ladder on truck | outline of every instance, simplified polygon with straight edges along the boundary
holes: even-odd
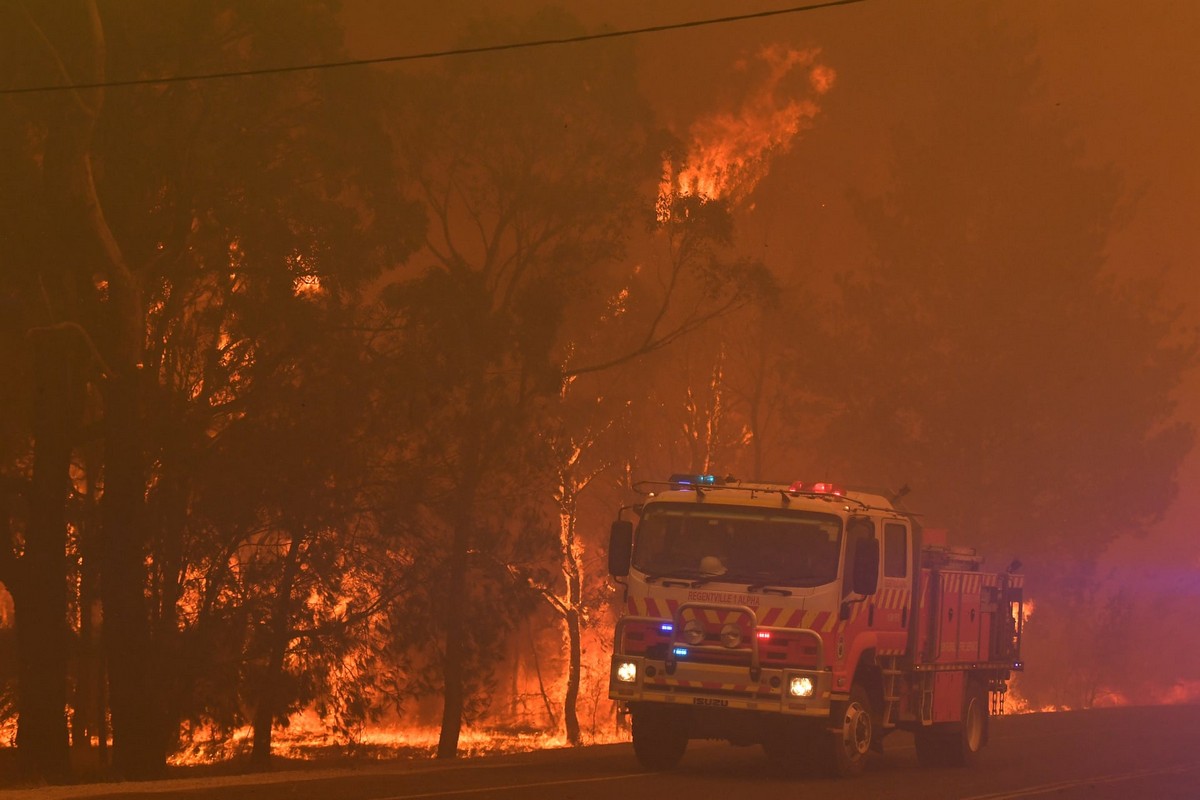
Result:
[[[899,678],[902,673],[896,656],[889,656],[881,659],[882,686],[882,693],[884,705],[881,722],[883,728],[896,728],[896,711],[900,698],[898,691]]]
[[[899,668],[899,658],[889,657],[882,660],[881,667],[884,705],[881,722],[883,728],[896,728],[896,709],[901,698],[898,691],[899,677],[904,671]],[[926,671],[918,674],[920,696],[918,708],[919,717],[922,725],[932,725],[933,718],[934,674]]]
[[[930,672],[925,672],[921,677],[921,686],[920,715],[922,725],[931,725],[933,721],[934,674]]]

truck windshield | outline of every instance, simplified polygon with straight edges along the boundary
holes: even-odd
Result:
[[[843,524],[837,516],[810,512],[723,507],[712,505],[697,507],[662,503],[648,505],[637,529],[633,558],[634,567],[652,577],[704,578],[721,581],[799,587],[819,586],[836,580]]]

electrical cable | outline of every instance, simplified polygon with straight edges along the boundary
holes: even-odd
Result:
[[[553,38],[380,57],[265,68],[85,83],[48,85],[10,88],[0,88],[0,95],[42,93],[72,90],[101,89],[235,78],[403,62],[569,44],[739,22],[863,3],[867,0],[827,0],[815,4],[713,18],[557,38]]]

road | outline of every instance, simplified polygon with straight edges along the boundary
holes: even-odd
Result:
[[[678,771],[650,775],[639,770],[629,744],[500,756],[449,763],[433,761],[381,763],[350,769],[281,772],[212,779],[196,779],[3,791],[4,800],[132,799],[143,800],[434,800],[643,800],[669,798],[712,800],[748,797],[854,800],[1015,800],[1019,798],[1052,798],[1056,800],[1112,800],[1134,798],[1198,800],[1200,791],[1200,705],[1147,708],[1126,708],[994,718],[990,744],[977,767],[924,769],[917,764],[910,735],[894,734],[864,776],[855,779],[787,778],[774,774],[758,748],[736,748],[717,742],[693,742]]]

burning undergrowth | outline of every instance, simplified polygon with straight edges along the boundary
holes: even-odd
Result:
[[[309,761],[419,759],[434,758],[440,733],[436,727],[403,725],[398,723],[366,726],[350,735],[336,732],[330,724],[312,712],[303,712],[291,716],[287,725],[277,727],[273,734],[273,753],[284,760]],[[503,724],[464,729],[459,740],[460,757],[473,757],[568,747],[565,734]],[[212,727],[201,727],[185,730],[181,748],[168,760],[172,766],[189,766],[243,761],[249,756],[253,745],[251,728],[247,726],[225,735],[220,734]],[[600,744],[627,740],[627,736],[614,728],[609,733],[591,737],[587,743]]]

